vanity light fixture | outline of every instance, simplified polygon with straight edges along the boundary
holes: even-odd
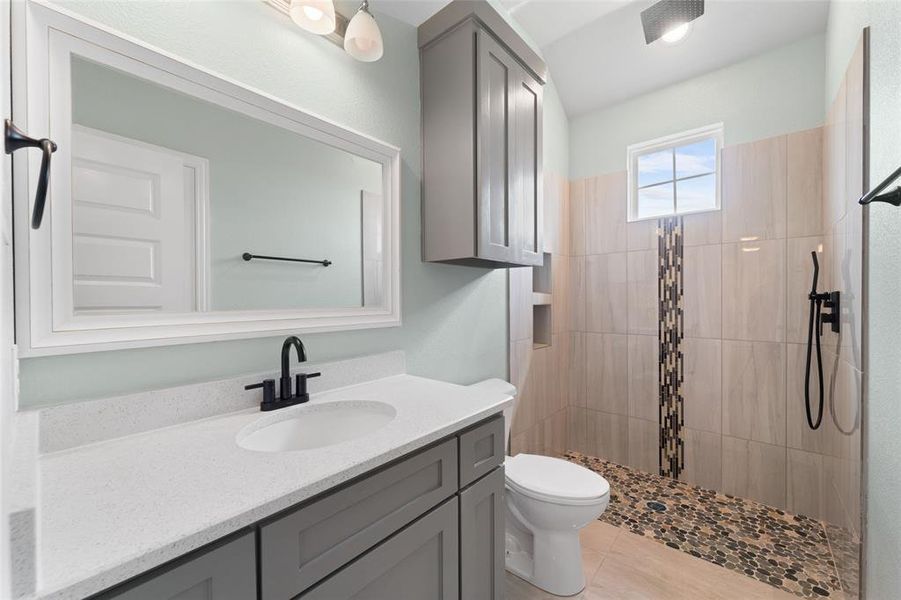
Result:
[[[266,4],[290,17],[294,23],[305,30],[322,36],[342,48],[355,59],[364,62],[374,62],[382,57],[384,50],[383,42],[380,30],[374,18],[370,12],[368,0],[363,0],[357,12],[351,20],[336,12],[333,0],[262,0]]]
[[[641,18],[646,44],[650,44],[659,39],[672,44],[684,39],[691,29],[691,22],[704,14],[704,0],[661,0],[641,12]]]
[[[343,48],[354,58],[363,62],[373,62],[379,60],[383,54],[383,44],[381,35],[378,25],[369,11],[369,0],[363,0],[359,10],[350,21],[345,34]]]
[[[309,32],[321,35],[326,35],[335,31],[336,23],[336,13],[333,0],[291,0],[289,14],[294,23]]]

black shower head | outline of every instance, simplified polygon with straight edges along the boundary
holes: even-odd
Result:
[[[658,39],[675,27],[693,21],[704,14],[704,0],[662,0],[641,12],[641,17],[646,43],[650,44]]]

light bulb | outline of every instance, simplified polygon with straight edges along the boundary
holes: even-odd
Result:
[[[682,23],[671,28],[660,37],[664,42],[672,44],[682,40],[688,33],[690,29],[690,23]]]
[[[336,22],[335,11],[333,0],[291,0],[290,9],[290,15],[295,24],[308,31],[325,36],[335,31]]]
[[[360,8],[348,24],[344,40],[344,50],[354,58],[364,62],[373,62],[379,60],[383,54],[383,43],[381,33],[375,20],[368,11],[368,2],[364,0]]]

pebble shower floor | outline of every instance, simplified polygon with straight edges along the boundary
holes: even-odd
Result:
[[[604,476],[611,485],[611,502],[600,520],[652,539],[671,547],[805,598],[841,597],[852,598],[857,594],[841,590],[857,590],[857,573],[840,571],[836,565],[835,555],[843,556],[840,564],[856,563],[857,544],[837,528],[805,516],[795,515],[761,503],[716,492],[664,477],[643,472],[579,453],[569,452],[563,456]]]

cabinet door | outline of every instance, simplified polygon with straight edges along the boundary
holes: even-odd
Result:
[[[261,600],[287,600],[318,582],[365,552],[455,493],[458,487],[457,440],[451,439],[417,454],[263,525],[260,530]]]
[[[127,584],[96,596],[94,600],[244,600],[256,598],[256,562],[254,533],[248,533],[242,537],[188,559],[173,567],[158,572],[151,572],[134,583]]]
[[[543,192],[542,159],[542,86],[531,77],[523,68],[517,66],[513,98],[515,103],[515,141],[512,173],[514,180],[514,199],[512,204],[515,212],[516,224],[514,228],[515,262],[525,265],[541,265],[543,261]]]
[[[480,30],[477,34],[478,58],[478,114],[476,135],[478,168],[476,181],[477,189],[477,253],[479,258],[512,263],[515,257],[515,218],[513,206],[512,173],[515,121],[514,114],[515,104],[514,100],[515,84],[519,67],[513,58],[486,32]]]
[[[395,600],[402,599],[431,600],[457,600],[459,596],[459,573],[458,502],[456,498],[451,499],[331,576],[300,597],[306,600]]]
[[[504,541],[505,537],[504,472],[503,467],[499,467],[460,493],[460,545],[464,550],[461,554],[461,598],[468,600],[502,600],[504,596],[504,566],[505,556]]]

